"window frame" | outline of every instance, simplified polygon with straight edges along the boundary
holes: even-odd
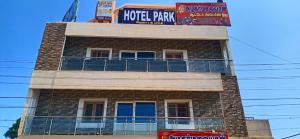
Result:
[[[116,121],[117,121],[118,104],[121,103],[128,103],[133,104],[133,119],[135,118],[136,114],[136,103],[154,103],[155,107],[155,117],[154,117],[156,120],[157,116],[157,106],[156,101],[117,101],[115,104],[115,122],[113,123],[118,124]],[[136,123],[134,122],[132,123],[138,124],[140,123]],[[120,122],[119,124],[121,124]]]
[[[109,57],[107,58],[112,59],[112,48],[87,48],[86,54],[86,58],[90,59],[91,57],[92,59],[91,54],[92,50],[108,50],[109,52]]]
[[[84,110],[84,106],[86,102],[99,102],[104,103],[103,110],[103,116],[102,121],[105,121],[107,112],[107,98],[80,98],[79,101],[77,113],[76,126],[78,128],[94,128],[101,127],[101,128],[105,127],[105,122],[99,123],[88,123],[82,122],[83,118]],[[100,127],[99,125],[100,123]]]
[[[138,52],[153,52],[154,54],[154,59],[156,59],[156,51],[145,51],[131,50],[120,50],[119,53],[119,59],[122,59],[122,57],[121,57],[123,52],[130,52],[135,53],[135,57],[134,60],[138,60],[137,55]]]
[[[183,60],[186,61],[188,60],[188,55],[187,50],[173,49],[163,49],[163,59],[166,60],[167,60],[166,57],[166,53],[169,52],[182,52],[183,54]]]
[[[192,99],[165,99],[164,105],[165,109],[165,121],[166,121],[165,123],[166,129],[191,129],[195,129],[194,118],[193,108]],[[168,119],[169,119],[168,114],[168,103],[186,103],[188,102],[189,104],[190,124],[176,124],[176,127],[174,128],[175,127],[171,124],[169,124]]]

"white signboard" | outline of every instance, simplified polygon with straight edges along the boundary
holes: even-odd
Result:
[[[97,8],[96,13],[96,18],[99,20],[112,20],[112,14],[114,6],[114,0],[98,0]]]

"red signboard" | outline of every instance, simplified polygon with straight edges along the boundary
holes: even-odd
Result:
[[[162,130],[158,132],[158,139],[228,139],[228,135],[227,132],[223,131],[172,131]]]
[[[176,3],[177,20],[177,24],[180,25],[210,25],[227,26],[231,26],[230,20],[226,3]]]

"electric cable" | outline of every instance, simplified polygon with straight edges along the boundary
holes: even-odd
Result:
[[[286,59],[271,53],[260,48],[254,46],[244,41],[232,36],[230,36],[230,38],[242,44],[243,44],[243,45],[256,50],[260,52],[273,57],[274,58],[281,60],[281,61],[290,62],[290,61]]]
[[[298,133],[296,134],[282,138],[280,139],[288,139],[293,137],[300,136],[300,133]]]

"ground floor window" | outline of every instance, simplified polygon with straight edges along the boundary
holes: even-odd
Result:
[[[77,127],[84,128],[93,128],[101,126],[105,125],[104,124],[106,114],[107,104],[107,99],[81,99],[80,98],[78,107],[76,123]]]
[[[104,111],[104,102],[91,102],[88,101],[84,102],[83,114],[83,118],[82,122],[87,123],[92,122],[96,122],[102,119]]]
[[[148,123],[155,122],[156,110],[155,106],[155,102],[120,102],[118,103],[117,104],[117,109],[116,116],[117,118],[116,122],[119,123],[133,123],[131,122],[138,123]]]
[[[165,100],[165,109],[166,123],[166,127],[170,129],[192,129],[194,128],[193,115],[192,101],[190,100]]]

